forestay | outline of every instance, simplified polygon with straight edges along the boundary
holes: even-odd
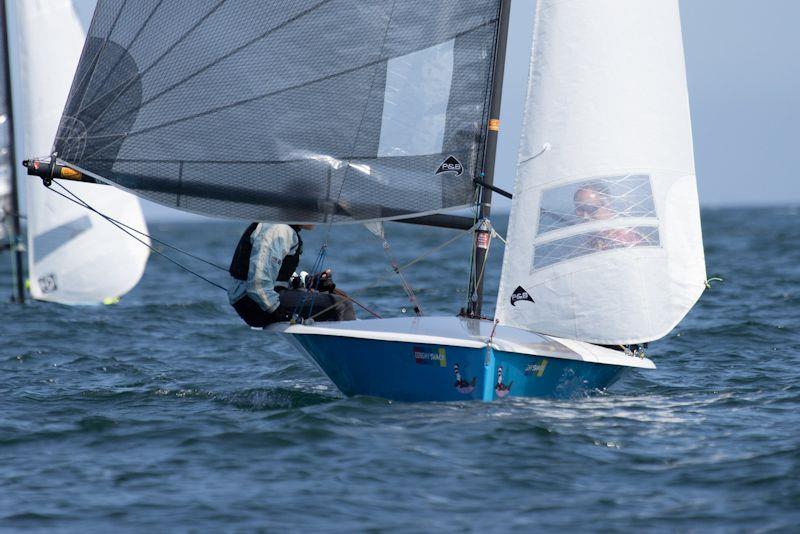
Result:
[[[496,314],[501,323],[567,338],[605,344],[648,342],[666,335],[695,303],[704,288],[705,274],[679,13],[677,0],[539,0],[516,181]]]
[[[28,217],[28,259],[31,294],[34,298],[68,304],[92,304],[123,295],[135,286],[142,276],[149,253],[148,248],[125,235],[106,220],[44,188],[38,180],[28,179],[26,192]],[[51,0],[45,1],[15,0],[14,5],[16,25],[17,64],[22,90],[21,106],[17,106],[17,119],[22,121],[24,132],[24,154],[49,154],[69,89],[69,83],[81,53],[85,34],[84,23],[79,15],[91,13],[92,0]],[[69,182],[69,189],[96,209],[142,231],[147,231],[138,198],[129,194],[109,187]]]
[[[67,164],[160,203],[187,211],[250,220],[314,223],[324,221],[343,222],[395,218],[462,207],[473,202],[473,180],[482,158],[500,0],[300,0],[289,2],[273,0],[104,0],[98,6],[59,130],[56,151]]]

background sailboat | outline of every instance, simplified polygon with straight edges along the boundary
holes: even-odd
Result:
[[[22,242],[19,203],[17,187],[15,158],[17,154],[14,133],[13,108],[9,56],[8,52],[9,44],[7,28],[8,16],[5,1],[0,4],[0,201],[0,251],[8,250],[11,259],[13,292],[12,301],[23,302],[25,298]]]
[[[544,1],[538,7],[528,88],[525,127],[496,323],[480,317],[483,264],[493,230],[488,220],[509,2],[355,2],[326,0],[285,5],[277,2],[247,7],[235,2],[110,2],[103,2],[96,12],[56,138],[57,160],[28,162],[30,174],[111,183],[172,207],[216,216],[300,223],[340,223],[407,218],[476,205],[474,261],[464,316],[381,319],[353,323],[277,326],[319,365],[343,392],[412,400],[568,395],[609,386],[628,368],[653,368],[651,360],[593,344],[639,343],[655,339],[680,320],[697,297],[704,281],[677,3],[660,1]],[[614,214],[603,221],[577,217],[579,190],[592,188]],[[591,278],[604,286],[597,291],[586,290]]]
[[[36,299],[69,304],[93,304],[107,302],[125,294],[137,284],[143,273],[149,253],[148,248],[125,235],[103,218],[35,183],[26,181],[28,270],[31,296]],[[83,48],[88,22],[94,6],[94,0],[55,0],[41,1],[16,0],[7,2],[10,14],[10,57],[16,84],[15,109],[23,154],[50,154],[58,122],[69,92],[70,82]],[[84,184],[76,184],[71,191],[100,211],[142,232],[147,230],[139,200],[130,194],[117,190],[100,191]]]

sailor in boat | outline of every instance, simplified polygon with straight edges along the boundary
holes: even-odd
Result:
[[[252,327],[264,327],[272,323],[290,321],[296,314],[303,318],[312,318],[316,321],[338,321],[355,319],[355,312],[349,301],[333,293],[335,287],[330,269],[301,279],[296,273],[303,250],[303,242],[300,234],[301,230],[312,230],[314,225],[294,225],[258,223],[254,222],[249,225],[240,239],[228,270],[235,281],[228,292],[230,303],[244,321]]]
[[[607,220],[619,217],[622,213],[614,207],[614,198],[611,194],[607,185],[598,181],[585,183],[577,189],[574,195],[575,212],[578,217],[590,220]],[[624,247],[634,247],[641,243],[645,238],[633,228],[624,228],[613,228],[590,234],[587,245],[590,249],[599,250],[605,250]],[[599,345],[608,348],[633,353],[643,353],[648,344],[642,345]]]
[[[574,195],[575,212],[578,217],[591,220],[608,220],[620,216],[620,211],[615,208],[612,196],[607,185],[601,182],[590,182],[577,189]],[[626,247],[634,247],[641,243],[644,237],[633,228],[612,228],[591,234],[588,245],[590,249],[603,250]]]

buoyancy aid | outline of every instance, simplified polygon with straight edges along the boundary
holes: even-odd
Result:
[[[251,223],[245,230],[240,239],[235,250],[229,269],[230,275],[237,280],[246,281],[248,277],[249,267],[249,261],[252,250],[251,236],[257,227],[259,223]]]
[[[236,280],[247,281],[249,274],[249,264],[253,246],[251,238],[259,223],[251,223],[245,230],[238,243],[229,268],[229,272]],[[287,255],[283,260],[278,274],[275,280],[277,282],[288,283],[292,275],[297,269],[303,249],[303,241],[297,228],[292,227],[296,234],[298,239],[298,246],[295,253]]]

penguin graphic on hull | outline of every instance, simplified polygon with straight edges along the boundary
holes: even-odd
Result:
[[[502,366],[499,366],[497,374],[497,383],[495,387],[495,392],[499,398],[503,398],[509,394],[511,386],[513,385],[513,381],[508,383],[507,385],[503,383],[503,370]]]
[[[454,364],[453,367],[456,379],[454,386],[459,392],[463,394],[467,394],[471,393],[474,389],[477,381],[477,377],[473,377],[473,379],[469,382],[463,379],[460,373],[460,369],[458,364]]]

